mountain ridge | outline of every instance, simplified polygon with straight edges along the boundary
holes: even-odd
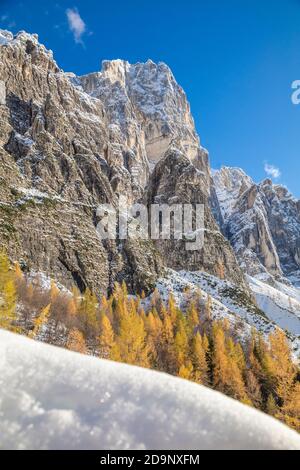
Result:
[[[207,152],[201,147],[187,100],[182,88],[178,86],[169,68],[162,63],[158,65],[151,62],[130,66],[129,82],[123,83],[124,61],[105,62],[104,71],[96,75],[98,99],[85,92],[83,87],[91,87],[91,76],[75,79],[58,68],[52,53],[39,44],[37,36],[21,32],[14,36],[2,31],[4,39],[0,48],[0,83],[5,89],[5,102],[0,124],[1,140],[2,177],[6,184],[1,191],[3,221],[0,239],[14,260],[22,260],[26,269],[44,272],[69,287],[74,281],[81,290],[88,286],[101,292],[111,289],[115,281],[126,280],[131,290],[152,290],[162,271],[161,256],[168,258],[168,243],[161,247],[149,240],[144,242],[119,241],[99,242],[96,235],[95,208],[101,203],[109,203],[116,207],[119,195],[126,194],[129,203],[140,201],[148,185],[155,166],[175,147],[187,159],[184,164],[194,175],[192,180],[188,171],[179,178],[186,191],[179,203],[205,203],[207,227],[210,239],[198,257],[197,267],[210,270],[215,275],[217,264],[223,264],[228,277],[248,288],[230,246],[222,235],[212,216],[209,204],[211,180]],[[178,181],[174,178],[174,184],[166,195],[167,202],[174,194]],[[162,175],[168,171],[176,173],[176,168],[170,165],[162,170]],[[24,231],[24,227],[42,227],[47,230]],[[187,256],[187,266],[195,265],[192,256]],[[13,218],[8,214],[7,205],[15,213]],[[65,215],[56,220],[56,211]],[[34,204],[35,212],[31,210],[30,204]],[[19,196],[26,191],[26,198]],[[38,231],[39,242],[35,240]]]
[[[242,264],[244,271],[251,275],[257,275],[263,273],[273,275],[279,279],[289,278],[294,272],[299,270],[299,250],[300,234],[299,230],[300,216],[300,202],[288,190],[285,186],[273,182],[268,178],[257,184],[240,169],[227,167],[223,167],[219,170],[213,171],[213,178],[225,225],[224,230],[231,242]],[[251,262],[246,266],[243,262],[246,258]]]
[[[37,272],[54,279],[69,289],[75,284],[82,292],[88,287],[99,295],[112,291],[115,282],[126,282],[131,293],[151,293],[166,274],[166,268],[178,271],[205,272],[214,277],[231,282],[263,306],[270,292],[266,286],[264,299],[257,293],[255,283],[247,280],[245,274],[279,289],[291,279],[296,286],[300,278],[300,204],[282,187],[267,180],[257,184],[239,168],[211,171],[208,152],[201,145],[186,96],[166,64],[151,62],[132,64],[122,60],[104,61],[102,71],[80,77],[62,71],[53,59],[53,53],[40,44],[37,36],[21,32],[15,35],[0,30],[0,104],[2,112],[0,118],[0,245],[5,247],[12,261],[19,262],[25,272]],[[166,240],[99,240],[96,229],[97,223],[96,209],[99,204],[108,203],[117,208],[119,196],[126,194],[129,203],[142,202],[149,204],[159,201],[165,204],[205,204],[205,247],[195,253],[186,251],[182,241]],[[293,334],[299,337],[297,312],[296,302],[290,313],[293,317]]]

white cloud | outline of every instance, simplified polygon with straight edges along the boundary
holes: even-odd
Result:
[[[86,31],[86,25],[82,18],[81,17],[77,8],[70,8],[66,10],[66,14],[68,19],[69,27],[73,34],[75,42],[78,43],[83,44],[82,37],[83,35]]]
[[[268,176],[270,176],[275,179],[276,179],[280,178],[281,174],[281,172],[278,168],[273,165],[266,163],[264,167],[264,169]]]

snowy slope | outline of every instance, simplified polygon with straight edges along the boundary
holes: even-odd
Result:
[[[178,272],[168,269],[164,277],[160,278],[156,286],[163,300],[167,301],[170,293],[172,293],[178,305],[183,309],[186,298],[184,291],[188,288],[191,292],[195,292],[199,288],[201,289],[202,299],[204,305],[209,294],[212,299],[212,318],[217,319],[227,318],[231,324],[236,326],[240,338],[247,337],[251,332],[253,326],[262,334],[267,335],[275,329],[276,325],[288,331],[291,344],[295,357],[300,357],[299,316],[299,302],[294,299],[289,299],[287,292],[295,294],[294,290],[299,293],[297,289],[276,282],[276,289],[275,289],[253,278],[247,277],[251,289],[257,301],[258,306],[256,306],[253,300],[246,295],[244,291],[229,281],[222,280],[207,273],[202,271],[197,272],[183,271]],[[271,298],[276,299],[281,296],[281,311],[275,309],[276,302],[271,302]],[[263,289],[261,293],[263,297],[259,297],[255,286],[261,285]],[[294,311],[289,311],[291,305],[293,305]],[[279,287],[284,292],[279,292]]]
[[[219,170],[211,170],[211,172],[220,206],[220,209],[225,222],[227,222],[228,219],[234,211],[237,203],[242,194],[254,184],[253,180],[240,168],[223,167]]]
[[[300,436],[277,421],[220,394],[180,379],[134,367],[84,356],[36,342],[4,331],[0,331],[0,433],[1,437],[0,448],[6,449],[194,449],[300,449]]]
[[[212,172],[216,192],[224,221],[223,229],[235,250],[241,266],[245,272],[251,276],[256,276],[262,273],[269,273],[277,278],[283,276],[289,279],[296,287],[299,283],[299,266],[300,214],[300,203],[288,190],[285,186],[274,184],[269,178],[256,185],[241,169],[223,167],[220,169]]]

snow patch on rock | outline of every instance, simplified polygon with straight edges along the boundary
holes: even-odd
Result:
[[[255,296],[258,305],[266,314],[270,320],[275,322],[279,327],[299,337],[300,337],[300,290],[293,287],[282,284],[277,281],[275,281],[274,287],[267,284],[259,280],[259,279],[248,276],[247,277],[250,287]]]
[[[0,83],[0,105],[5,105],[6,103],[6,89],[5,82],[1,80]]]

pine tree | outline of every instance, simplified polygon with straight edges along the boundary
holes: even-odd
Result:
[[[123,317],[126,315],[127,311],[127,301],[128,299],[124,297],[122,288],[121,287],[118,283],[115,283],[114,291],[112,300],[113,320],[113,326],[115,331],[118,332],[120,328],[120,324]]]
[[[149,363],[148,354],[149,356],[149,349],[146,344],[146,334],[143,321],[135,309],[134,303],[131,303],[130,307],[121,318],[120,323],[119,334],[116,339],[120,361],[123,362],[144,367],[148,367]],[[114,356],[116,353],[116,349],[114,349]]]
[[[32,338],[36,338],[41,333],[43,328],[47,323],[49,318],[51,306],[51,304],[49,304],[44,308],[43,308],[40,314],[34,321],[34,327],[32,331],[30,332],[29,336]]]
[[[99,339],[99,345],[100,357],[107,359],[111,359],[112,351],[115,345],[114,334],[112,326],[110,321],[108,317],[104,314],[102,314],[100,325],[101,331]]]
[[[267,364],[267,369],[274,379],[275,392],[283,405],[288,400],[297,372],[292,360],[290,348],[286,336],[282,330],[277,329],[274,333],[270,335],[270,355]]]
[[[32,284],[33,283],[29,283],[26,291],[26,299],[25,299],[28,304],[32,304],[33,299],[34,295],[34,288]]]
[[[53,303],[54,303],[59,295],[60,292],[54,281],[52,279],[50,289],[50,302]]]
[[[176,369],[178,370],[185,364],[187,360],[188,348],[188,337],[186,333],[185,328],[184,322],[181,318],[178,322],[177,331],[175,337],[174,344],[174,348],[176,359]]]
[[[213,326],[213,382],[216,389],[236,399],[241,400],[246,403],[249,403],[242,375],[242,372],[239,367],[239,362],[234,343],[233,343],[232,339],[226,341],[223,326],[219,322]]]
[[[236,343],[238,344],[235,344],[234,352],[234,356],[237,364],[243,376],[245,375],[246,371],[246,363],[245,354],[242,347],[240,343]]]
[[[72,299],[76,306],[76,310],[78,311],[79,309],[82,297],[81,293],[77,286],[73,285],[72,290],[71,288]]]
[[[100,302],[100,307],[101,311],[106,313],[107,309],[108,309],[109,303],[106,297],[103,295]]]
[[[156,287],[151,297],[151,304],[153,308],[159,309],[161,305],[161,301],[160,294],[157,288]]]
[[[128,291],[127,286],[124,280],[122,283],[122,288],[123,298],[126,299],[128,298]]]
[[[255,375],[251,369],[248,369],[246,375],[246,386],[247,394],[250,400],[252,405],[257,408],[261,409],[262,403],[262,397],[261,388],[259,383]]]
[[[179,310],[176,305],[175,299],[172,293],[169,295],[167,312],[172,324],[175,325],[178,317],[178,312]]]
[[[149,348],[149,358],[152,368],[155,368],[157,361],[157,347],[159,343],[159,339],[161,328],[161,322],[155,309],[152,309],[148,315],[145,315],[144,326],[146,331],[147,337],[147,344]]]
[[[145,328],[148,336],[154,338],[156,335],[156,323],[154,315],[155,308],[145,317]]]
[[[272,384],[271,377],[267,370],[266,366],[269,360],[269,352],[267,344],[263,338],[256,330],[252,330],[251,337],[248,345],[247,358],[249,363],[249,367],[253,373],[259,384],[261,389],[262,396],[267,397],[271,393],[273,389]]]
[[[15,285],[13,280],[8,278],[8,279],[4,285],[2,291],[0,295],[0,327],[5,329],[12,330],[16,330],[15,321],[16,323],[16,290]]]
[[[202,342],[203,348],[205,352],[206,356],[208,354],[209,350],[209,341],[205,333],[202,338]]]
[[[86,336],[90,335],[91,336],[95,335],[97,328],[98,323],[97,318],[97,307],[98,301],[96,296],[92,293],[90,289],[87,289],[85,292],[81,301],[79,312],[82,319],[83,325],[83,329]]]
[[[174,326],[172,322],[171,318],[167,310],[162,306],[162,318],[161,333],[159,336],[158,345],[157,343],[158,362],[157,360],[158,369],[169,373],[174,374],[177,372],[176,365],[176,355],[174,347]]]
[[[4,288],[6,284],[11,278],[10,264],[9,261],[7,254],[2,250],[1,252],[0,250],[0,296],[4,289]]]
[[[271,416],[276,416],[276,415],[278,412],[278,408],[275,401],[274,397],[271,393],[268,397],[266,407],[266,412]]]
[[[208,294],[207,299],[205,306],[205,316],[207,320],[209,320],[211,319],[212,307],[212,299],[210,295],[209,296]]]
[[[225,337],[223,329],[219,323],[214,323],[213,328],[213,352],[212,356],[213,376],[213,386],[218,390],[226,394],[227,388],[227,381],[228,361],[226,349],[225,344]]]
[[[15,323],[16,321],[16,288],[14,280],[14,274],[10,268],[10,263],[7,255],[4,251],[0,251],[0,327],[5,329],[14,330],[16,329]]]
[[[235,344],[231,337],[227,342],[228,368],[228,379],[230,384],[229,388],[229,392],[232,397],[242,400],[244,402],[250,404],[246,393],[246,389],[243,377],[245,374],[246,364],[244,354],[242,349],[239,344]]]
[[[19,264],[20,263],[15,263],[15,276],[17,281],[22,281],[24,279],[24,275]]]
[[[193,368],[193,375],[192,377],[195,382],[202,384],[208,384],[208,366],[206,356],[206,344],[201,336],[199,332],[197,332],[192,341],[191,353]]]
[[[187,325],[188,333],[189,337],[194,336],[195,333],[199,325],[199,316],[194,302],[189,305],[189,307],[187,311]]]
[[[69,300],[68,298],[66,310],[67,315],[71,317],[75,317],[77,313],[77,306],[75,301],[74,298],[70,298]]]
[[[277,415],[275,415],[278,419],[282,419],[286,424],[293,428],[300,433],[300,382],[296,382],[290,391],[289,395],[286,399],[285,402],[280,411]]]
[[[189,361],[185,364],[181,365],[180,370],[179,368],[178,376],[183,379],[188,380],[193,380],[193,367],[191,361]]]

